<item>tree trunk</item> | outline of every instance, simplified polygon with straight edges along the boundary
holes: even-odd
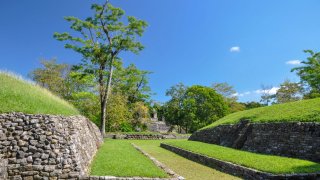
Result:
[[[112,58],[109,67],[109,72],[110,72],[108,77],[107,86],[104,94],[105,94],[101,102],[101,113],[102,111],[101,118],[101,132],[103,136],[107,133],[106,132],[105,130],[107,118],[106,117],[107,109],[107,105],[111,91],[111,85],[113,73],[113,66],[114,58]]]
[[[104,137],[106,133],[105,129],[106,125],[106,110],[107,100],[104,95],[104,98],[101,99],[101,132],[103,137]]]

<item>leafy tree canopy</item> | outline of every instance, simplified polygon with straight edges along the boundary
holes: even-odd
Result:
[[[132,16],[127,16],[125,21],[124,18],[125,13],[122,9],[112,6],[107,0],[104,5],[93,4],[91,8],[94,12],[94,15],[83,20],[71,16],[64,18],[71,24],[70,28],[74,31],[72,34],[67,32],[59,33],[55,33],[54,36],[57,40],[66,42],[65,47],[81,54],[83,58],[83,62],[77,66],[77,70],[85,75],[94,75],[96,81],[99,85],[99,95],[101,119],[101,131],[103,135],[105,134],[107,106],[108,100],[111,93],[112,86],[113,72],[114,68],[121,64],[121,59],[118,54],[126,51],[131,52],[136,54],[143,49],[143,45],[139,42],[138,38],[141,37],[147,25],[147,23]]]
[[[319,52],[315,52],[311,50],[305,50],[304,52],[309,54],[309,56],[306,61],[301,61],[302,66],[298,67],[292,69],[291,72],[296,72],[299,77],[300,77],[301,81],[301,83],[306,85],[310,87],[307,91],[307,95],[306,93],[305,98],[311,98],[320,97],[320,54]]]

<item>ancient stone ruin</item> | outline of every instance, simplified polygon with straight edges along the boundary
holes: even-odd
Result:
[[[74,116],[70,117],[47,115],[32,115],[20,113],[10,113],[8,114],[0,114],[0,179],[74,179],[88,175],[89,166],[98,148],[103,141],[102,137],[96,125],[84,117],[80,116]]]
[[[153,109],[152,117],[150,121],[150,122],[147,123],[148,130],[152,132],[166,133],[170,130],[170,126],[167,125],[164,119],[159,120],[158,117],[157,112],[154,110]]]

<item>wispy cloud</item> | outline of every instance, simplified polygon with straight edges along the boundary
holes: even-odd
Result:
[[[267,94],[271,95],[276,94],[276,92],[281,88],[277,87],[273,87],[269,89],[259,89],[255,91],[253,91],[257,94]]]
[[[301,64],[301,61],[299,60],[289,60],[291,61],[287,61],[286,64],[291,65],[297,65]]]
[[[263,94],[267,94],[272,95],[276,94],[276,93],[279,89],[279,87],[273,87],[269,89],[259,89],[251,91],[247,91],[242,93],[237,92],[231,96],[237,97],[240,97],[255,96]]]
[[[239,46],[235,46],[230,48],[230,52],[240,52],[240,47]]]
[[[242,97],[252,94],[250,93],[252,92],[248,91],[243,93],[239,93],[237,92],[232,95],[232,96],[237,97]]]

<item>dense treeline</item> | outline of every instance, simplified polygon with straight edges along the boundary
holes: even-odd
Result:
[[[106,112],[106,131],[122,131],[126,132],[135,131],[143,131],[147,129],[146,125],[150,118],[150,115],[155,109],[158,113],[159,120],[165,120],[168,124],[176,128],[177,132],[193,132],[209,124],[230,113],[262,106],[261,104],[256,102],[242,103],[238,103],[234,88],[226,83],[215,83],[210,87],[196,85],[188,87],[181,83],[174,86],[167,90],[166,95],[172,98],[164,104],[152,103],[151,96],[152,93],[148,83],[148,76],[150,72],[138,69],[133,63],[125,68],[122,64],[118,64],[115,69],[112,81],[112,89]],[[72,65],[64,64],[60,64],[54,59],[49,60],[41,60],[42,67],[35,69],[30,73],[30,77],[39,84],[72,103],[84,115],[99,125],[101,117],[99,98],[99,87],[96,82],[94,75],[85,75]]]
[[[148,84],[148,75],[151,72],[140,70],[132,64],[127,67],[125,67],[118,65],[114,72],[113,85],[109,102],[107,108],[107,122],[105,127],[107,131],[127,131],[146,130],[146,122],[149,117],[149,113],[151,89]],[[80,112],[99,125],[101,116],[99,104],[99,97],[98,86],[94,80],[94,76],[85,75],[85,76],[72,68],[72,66],[67,64],[58,64],[56,60],[52,59],[53,60],[41,60],[42,67],[34,70],[30,73],[31,78],[39,84],[72,103]]]

